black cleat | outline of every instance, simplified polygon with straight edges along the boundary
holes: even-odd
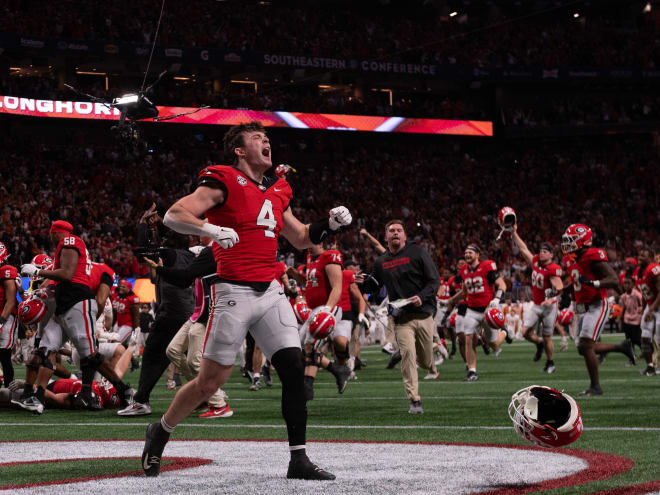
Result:
[[[82,389],[79,393],[74,395],[72,399],[72,404],[73,408],[77,409],[96,410],[101,410],[103,409],[100,397],[94,392],[90,389]]]
[[[337,476],[322,469],[310,461],[306,455],[300,455],[292,458],[290,461],[287,474],[287,479],[319,480],[335,480]]]
[[[145,444],[142,456],[142,467],[147,477],[155,477],[159,475],[160,471],[160,465],[162,453],[168,440],[170,435],[163,428],[159,421],[158,423],[152,423],[147,426]]]
[[[489,355],[490,353],[490,349],[487,343],[483,342],[481,344],[483,351],[485,355]]]
[[[478,380],[478,376],[476,372],[474,371],[468,371],[468,373],[464,380],[465,381],[471,382],[476,381]]]
[[[351,375],[351,371],[349,367],[345,365],[335,365],[336,373],[335,378],[336,376],[336,382],[338,390],[338,393],[342,394],[345,390]]]
[[[272,379],[270,367],[269,365],[264,365],[261,370],[261,375],[263,376],[265,385],[268,387],[272,387]]]
[[[391,356],[390,360],[387,365],[385,369],[392,369],[400,362],[402,358],[400,350],[396,350]]]
[[[534,362],[538,362],[541,358],[543,353],[544,347],[545,346],[541,343],[536,343],[537,348],[535,353],[533,359]]]
[[[646,369],[640,371],[640,375],[643,376],[655,376],[656,374],[656,370],[652,365],[648,365]]]
[[[595,387],[591,387],[583,391],[578,394],[580,396],[594,396],[603,395],[603,393],[602,388],[598,385]]]
[[[636,363],[634,350],[632,342],[630,339],[625,339],[620,345],[621,351],[623,354],[627,356],[632,364],[633,365],[637,364]]]

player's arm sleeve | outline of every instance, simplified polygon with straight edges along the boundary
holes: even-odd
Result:
[[[382,270],[382,261],[380,258],[375,261],[371,274],[365,275],[364,283],[357,285],[362,293],[371,293],[378,292],[383,285]]]
[[[487,277],[489,284],[494,284],[499,277],[499,275],[498,271],[494,270],[492,270],[488,272]]]
[[[194,259],[192,263],[184,267],[167,267],[165,266],[156,268],[157,273],[162,279],[179,287],[186,288],[190,286],[196,278],[215,273],[217,266],[210,246],[203,249],[198,256]]]
[[[420,258],[422,264],[423,274],[425,284],[421,291],[417,294],[422,301],[429,300],[435,300],[435,295],[437,292],[440,285],[440,277],[436,267],[429,253],[424,248],[419,248]]]

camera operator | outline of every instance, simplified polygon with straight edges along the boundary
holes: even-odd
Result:
[[[118,411],[119,416],[133,416],[151,414],[149,402],[150,393],[170,363],[166,353],[167,347],[183,324],[188,320],[194,309],[194,295],[192,289],[179,287],[166,281],[152,269],[150,278],[156,287],[156,303],[155,318],[144,349],[138,390],[134,397],[134,402],[124,409]],[[186,267],[196,258],[188,249],[190,237],[170,232],[165,240],[165,247],[158,247],[158,223],[163,220],[157,215],[155,202],[142,216],[138,224],[138,257],[162,258],[164,267],[181,268]]]

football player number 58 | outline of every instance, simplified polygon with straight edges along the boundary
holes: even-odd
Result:
[[[275,236],[275,229],[277,223],[273,211],[273,207],[272,203],[269,199],[265,199],[259,212],[256,225],[265,227],[264,233],[265,237],[274,238]]]

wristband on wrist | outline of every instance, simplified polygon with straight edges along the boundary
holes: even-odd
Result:
[[[318,244],[322,242],[327,236],[335,232],[330,229],[329,222],[329,218],[327,218],[322,220],[315,222],[309,225],[309,233],[310,241],[314,244]]]
[[[494,298],[498,300],[499,303],[499,299],[500,301],[503,294],[503,291],[500,289],[498,289],[495,294],[495,296]]]
[[[600,286],[600,281],[598,280],[594,280],[593,283],[593,287],[595,288],[599,288]]]

